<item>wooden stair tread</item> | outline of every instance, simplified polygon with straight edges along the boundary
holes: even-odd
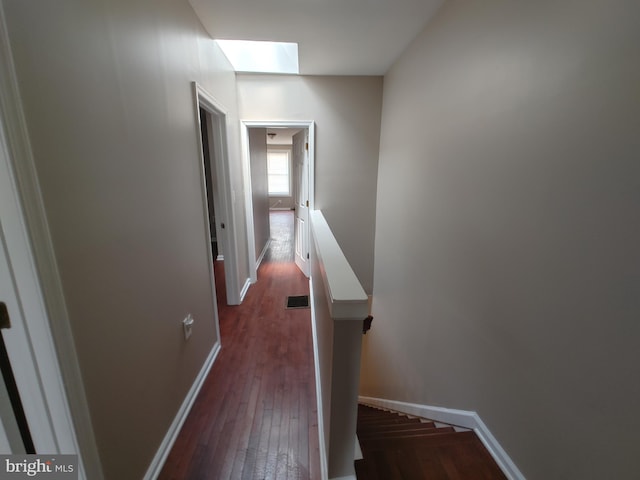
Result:
[[[364,428],[360,429],[362,433],[366,433],[369,431],[383,432],[388,431],[392,431],[411,430],[423,428],[439,428],[432,422],[424,422],[420,423],[398,424],[385,425],[370,429]]]
[[[421,480],[426,478],[430,480],[506,480],[505,476],[477,436],[473,431],[456,432],[451,426],[438,427],[432,422],[366,406],[359,405],[357,433],[364,458],[355,462],[357,480]]]
[[[422,447],[434,447],[458,443],[466,443],[473,442],[473,437],[475,437],[475,433],[470,431],[464,432],[447,431],[439,434],[421,435],[416,435],[388,436],[383,436],[363,439],[360,443],[363,452],[384,449],[393,449],[411,447],[415,445]]]
[[[429,428],[418,428],[411,430],[388,431],[382,432],[370,432],[357,434],[360,441],[377,439],[396,438],[415,438],[420,436],[433,435],[439,435],[447,433],[456,433],[454,427],[443,427],[439,428],[435,427]]]
[[[370,480],[372,477],[368,470],[368,466],[367,462],[363,459],[359,459],[354,462],[356,477],[359,480]]]
[[[379,416],[363,419],[358,417],[358,421],[363,424],[376,424],[388,422],[400,422],[409,421],[420,422],[419,418],[405,416],[395,415],[391,415],[387,416]]]
[[[395,426],[404,425],[420,425],[422,422],[419,421],[419,419],[408,419],[404,421],[400,420],[394,421],[388,421],[373,423],[361,423],[357,426],[361,429],[370,429],[391,426],[391,427]]]
[[[365,460],[359,469],[366,472],[364,480],[381,479],[387,480],[438,479],[446,480],[457,479],[473,479],[502,480],[507,479],[494,461],[477,438],[473,432],[461,432],[448,435],[453,437],[462,433],[468,433],[468,439],[462,442],[449,438],[446,442],[422,443],[391,442],[383,447],[381,443],[375,447],[363,448]]]
[[[491,459],[485,459],[480,452],[469,452],[454,444],[447,447],[432,449],[389,450],[376,452],[371,460],[365,460],[359,469],[366,477],[358,477],[358,480],[420,480],[424,479],[435,480],[507,480],[504,475]]]

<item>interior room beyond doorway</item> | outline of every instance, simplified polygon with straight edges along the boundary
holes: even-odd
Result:
[[[266,132],[267,138],[267,146],[269,185],[269,208],[272,210],[293,210],[295,206],[295,165],[292,160],[293,152],[293,136],[298,133],[302,129],[282,127],[284,128],[267,128]]]

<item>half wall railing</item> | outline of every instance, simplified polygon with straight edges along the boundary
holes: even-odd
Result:
[[[354,464],[356,439],[356,428],[361,346],[364,320],[370,324],[368,297],[348,262],[321,211],[315,210],[310,213],[311,230],[310,249],[311,273],[311,300],[318,403],[318,417],[320,436],[320,454],[324,478],[335,479],[345,477],[355,478]]]

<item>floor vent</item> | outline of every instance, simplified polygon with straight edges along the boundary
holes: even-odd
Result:
[[[309,308],[309,295],[303,295],[301,296],[288,296],[287,301],[286,308],[288,309],[305,308]]]

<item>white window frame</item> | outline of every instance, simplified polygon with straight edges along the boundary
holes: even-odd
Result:
[[[282,147],[268,147],[267,153],[267,157],[272,153],[286,153],[287,157],[288,165],[288,192],[276,192],[272,193],[269,189],[269,197],[293,197],[292,184],[292,153],[290,148]],[[269,170],[268,168],[269,164],[267,159],[267,174],[269,180]]]

